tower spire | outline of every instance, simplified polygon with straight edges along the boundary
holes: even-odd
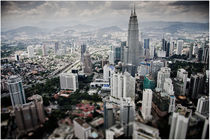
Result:
[[[133,5],[134,13],[134,17],[136,15],[135,8],[135,1]]]

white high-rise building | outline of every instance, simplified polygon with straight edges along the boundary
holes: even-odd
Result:
[[[133,100],[135,97],[135,78],[131,76],[128,72],[124,72],[124,74],[120,73],[115,73],[112,75],[111,82],[111,96],[115,97],[113,98],[118,98],[118,99],[131,97]]]
[[[144,64],[140,64],[140,66],[138,66],[137,70],[138,72],[139,77],[140,76],[144,76],[148,74],[149,72],[149,67],[145,62]]]
[[[11,76],[10,76],[7,82],[9,91],[12,104],[13,108],[17,105],[21,105],[26,103],[25,94],[23,87],[21,78],[15,75]]]
[[[91,135],[91,126],[84,121],[78,118],[77,118],[73,120],[74,128],[74,133],[77,138],[82,139],[88,139]]]
[[[188,109],[185,107],[181,106],[181,104],[178,104],[175,112],[173,112],[171,125],[170,130],[169,140],[170,139],[185,139],[188,127],[189,120],[191,116],[192,112],[192,110]]]
[[[44,45],[42,45],[42,55],[44,56],[48,55],[47,54],[46,46]]]
[[[171,113],[169,112],[174,112],[175,110],[175,103],[176,97],[174,95],[170,95],[169,98],[170,98],[170,102],[168,112]]]
[[[149,49],[150,54],[149,52],[150,55],[150,58],[153,59],[154,55],[154,46],[152,44]]]
[[[149,70],[153,77],[154,78],[155,78],[158,72],[161,68],[162,67],[164,67],[164,62],[160,61],[161,60],[157,60],[153,61],[152,59],[150,66],[150,70]]]
[[[187,71],[183,69],[179,69],[177,72],[177,79],[182,81],[183,83],[183,87],[181,91],[183,96],[184,94],[185,96],[187,82],[188,72]]]
[[[143,95],[142,108],[141,112],[144,119],[147,120],[151,119],[151,115],[152,101],[152,94],[153,94],[151,89],[146,89],[143,91]]]
[[[170,75],[171,69],[167,67],[162,67],[160,71],[158,72],[157,83],[157,88],[158,88],[162,91],[163,90],[163,86],[166,78],[170,78]]]
[[[30,58],[34,57],[34,50],[33,46],[28,46],[27,49],[29,59]]]
[[[75,91],[77,90],[79,86],[78,82],[78,78],[77,74],[69,73],[61,73],[60,76],[60,85],[61,89],[69,89]]]
[[[170,97],[170,95],[174,95],[173,85],[172,82],[171,78],[165,78],[165,81],[163,87],[163,91],[166,92]]]
[[[107,64],[105,66],[104,64],[103,71],[103,80],[107,82],[108,80],[110,82],[111,75],[114,73],[114,66]]]
[[[208,96],[204,96],[198,99],[198,101],[196,111],[200,113],[200,114],[207,115],[209,114],[209,97]]]
[[[177,55],[182,55],[183,44],[183,40],[178,40],[177,43]]]

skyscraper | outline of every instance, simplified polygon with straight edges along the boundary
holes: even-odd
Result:
[[[206,45],[203,50],[202,60],[204,63],[208,63],[209,61],[209,47],[210,46]]]
[[[113,107],[112,104],[110,104],[105,101],[104,104],[104,123],[105,129],[107,129],[114,125],[115,122],[114,117]]]
[[[178,40],[177,43],[177,55],[182,55],[183,44],[183,40]]]
[[[58,42],[55,42],[54,51],[54,52],[56,55],[59,48],[58,45]]]
[[[152,101],[152,94],[153,94],[151,89],[145,89],[143,90],[143,94],[142,107],[141,112],[144,119],[147,120],[151,119],[151,115]]]
[[[84,54],[86,51],[86,45],[84,44],[82,45],[81,46],[81,62],[84,63]]]
[[[140,61],[144,59],[143,56],[143,50],[142,45],[139,41],[139,35],[138,22],[135,10],[135,8],[134,6],[134,10],[131,11],[131,14],[128,27],[128,60],[127,64],[132,64],[130,65],[138,66],[140,62]]]
[[[204,79],[204,75],[200,73],[196,74],[195,76],[195,74],[191,74],[190,80],[189,91],[189,97],[190,95],[192,99],[196,99],[199,93],[200,93],[204,90],[201,89],[203,89]]]
[[[198,101],[196,111],[200,113],[200,114],[207,115],[208,117],[209,109],[209,100],[208,96],[204,96],[198,99]]]
[[[78,78],[77,74],[69,73],[61,73],[60,76],[60,88],[63,89],[69,89],[75,91],[77,90],[79,86],[78,82]]]
[[[30,58],[34,57],[34,50],[33,46],[28,46],[27,49],[29,59]]]
[[[87,50],[84,55],[84,61],[83,68],[83,72],[86,74],[92,74],[92,64],[89,52]]]
[[[151,40],[147,39],[144,39],[144,49],[149,49],[149,41]]]
[[[185,95],[187,82],[188,72],[184,69],[179,69],[177,72],[177,77],[175,78],[176,80],[175,85],[176,85],[178,86],[174,88],[176,88],[180,87],[180,90],[177,91],[181,94],[179,95]],[[181,82],[180,83],[180,84],[177,83]]]
[[[166,78],[170,78],[170,75],[171,69],[167,67],[162,67],[160,71],[158,72],[157,83],[157,88],[158,88],[162,91],[163,90],[163,86]]]
[[[45,56],[47,55],[46,46],[44,45],[42,45],[42,55]]]
[[[24,90],[22,84],[22,82],[21,78],[15,75],[11,76],[10,76],[7,82],[8,82],[8,86],[10,94],[10,96],[13,108],[15,107],[15,105],[21,104],[25,104],[26,102]]]

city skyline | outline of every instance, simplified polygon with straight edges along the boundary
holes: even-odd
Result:
[[[67,26],[81,24],[85,24],[94,26],[99,27],[104,27],[108,26],[115,25],[126,28],[127,26],[127,21],[131,10],[135,4],[136,8],[136,12],[139,18],[139,22],[153,22],[157,21],[176,22],[180,21],[185,22],[208,23],[209,19],[209,10],[208,1],[152,1],[137,1],[133,2],[127,1],[79,1],[62,1],[58,2],[54,1],[18,1],[3,1],[1,6],[2,20],[2,31],[4,31],[16,28],[23,26],[36,26],[46,28],[55,28],[61,26]]]

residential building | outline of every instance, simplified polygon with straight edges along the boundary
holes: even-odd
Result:
[[[79,118],[77,118],[73,120],[74,128],[74,132],[75,136],[79,139],[88,139],[91,135],[91,126],[88,124],[83,120]]]
[[[144,89],[143,91],[143,95],[142,106],[141,113],[144,119],[147,120],[151,119],[152,116],[151,115],[152,101],[152,94],[153,94],[151,89]]]
[[[34,57],[34,47],[32,46],[28,46],[27,49],[29,59],[30,58]]]
[[[78,80],[78,76],[77,74],[69,73],[61,73],[60,76],[60,88],[63,89],[67,89],[75,91],[78,89],[79,85]]]
[[[200,73],[196,74],[191,74],[190,80],[189,91],[188,95],[193,99],[196,99],[198,96],[198,94],[202,93],[203,89],[202,91],[204,83],[204,75]]]
[[[163,90],[163,86],[166,78],[170,78],[170,75],[171,69],[167,67],[162,67],[158,73],[157,82],[157,88],[158,88],[162,91]]]
[[[183,44],[183,40],[178,40],[177,43],[177,55],[182,55]]]
[[[198,99],[196,111],[203,115],[208,116],[209,114],[209,97],[207,96],[203,96]]]

